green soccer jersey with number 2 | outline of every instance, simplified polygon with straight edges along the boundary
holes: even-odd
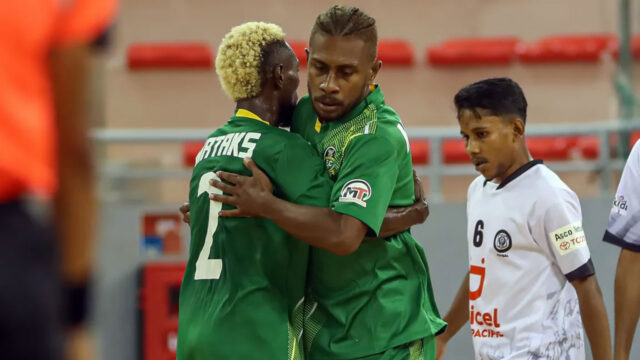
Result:
[[[352,359],[382,353],[394,347],[432,336],[442,330],[446,324],[440,318],[433,295],[426,258],[422,246],[406,231],[385,239],[364,242],[356,252],[348,256],[340,257],[319,249],[312,249],[309,272],[309,282],[312,298],[316,303],[308,301],[305,312],[304,337],[309,360]],[[376,87],[361,104],[339,121],[320,124],[308,96],[301,98],[295,113],[292,131],[299,133],[314,146],[324,161],[326,171],[335,182],[331,193],[330,206],[334,210],[357,218],[378,234],[388,206],[408,206],[414,202],[414,191],[411,156],[407,135],[396,112],[386,105],[380,88]]]
[[[253,114],[241,110],[229,122],[211,134],[197,157],[190,184],[189,200],[191,205],[191,241],[188,262],[181,288],[177,353],[177,360],[275,359],[297,360],[302,359],[300,336],[309,247],[289,235],[270,221],[262,218],[220,218],[221,203],[210,201],[209,194],[221,192],[209,185],[209,180],[217,178],[214,172],[222,170],[250,176],[242,161],[243,157],[251,157],[272,180],[275,195],[294,203],[327,207],[332,183],[324,173],[322,161],[309,144],[298,135],[268,125]]]

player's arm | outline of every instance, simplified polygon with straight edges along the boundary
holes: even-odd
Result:
[[[445,352],[448,341],[466,324],[469,319],[469,274],[468,272],[463,280],[459,289],[449,310],[443,319],[447,324],[446,331],[440,335],[436,337],[436,359],[440,360]]]
[[[601,359],[606,360],[612,358],[612,354],[610,332],[606,310],[602,294],[595,275],[571,281],[571,283],[575,289],[578,296],[579,304],[584,328],[590,343],[594,359]]]
[[[87,124],[85,114],[87,76],[90,58],[90,51],[88,46],[77,45],[58,48],[52,52],[50,59],[57,122],[59,158],[59,187],[55,202],[56,223],[62,251],[62,269],[65,282],[71,286],[83,286],[89,280],[92,264],[92,242],[95,217],[96,200],[94,194],[94,183],[91,154],[87,136]]]
[[[390,207],[388,208],[379,233],[379,238],[383,238],[388,237],[406,230],[412,226],[423,223],[427,218],[429,214],[429,209],[420,180],[414,170],[415,203],[407,207]],[[184,223],[190,225],[190,208],[189,203],[183,203],[179,208]]]
[[[640,283],[637,277],[640,272],[640,252],[636,252],[622,248],[618,262],[615,281],[615,360],[628,360],[633,339],[640,314]]]
[[[354,252],[360,245],[368,229],[366,225],[354,217],[336,212],[326,207],[310,206],[297,204],[275,197],[270,190],[270,183],[266,174],[260,170],[252,160],[245,159],[245,166],[251,171],[252,176],[248,177],[226,172],[218,172],[218,177],[231,185],[212,179],[211,184],[229,195],[210,195],[213,200],[235,206],[235,210],[221,211],[220,216],[236,216],[240,214],[244,216],[269,218],[284,230],[305,243],[331,252],[337,255],[347,255]]]
[[[617,266],[614,289],[615,305],[615,323],[614,356],[615,360],[628,360],[640,313],[640,284],[637,280],[637,276],[640,271],[640,225],[638,221],[640,217],[638,182],[640,182],[640,141],[633,148],[625,166],[616,193],[616,199],[618,203],[614,203],[609,219],[609,223],[603,241],[622,247]]]
[[[545,241],[540,241],[541,248],[546,251],[575,289],[577,294],[584,328],[590,343],[594,359],[611,359],[612,353],[610,334],[607,314],[602,295],[595,274],[595,269],[593,265],[582,225],[582,217],[580,204],[577,195],[568,189],[557,190],[554,195],[544,200],[547,207],[542,217],[533,217],[534,238]],[[542,224],[535,223],[542,220]]]
[[[405,207],[389,207],[386,212],[379,234],[379,238],[385,238],[409,229],[411,226],[423,223],[427,218],[429,214],[429,209],[420,179],[414,170],[413,174],[414,178],[415,200],[413,205]]]

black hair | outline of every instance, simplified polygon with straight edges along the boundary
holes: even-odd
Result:
[[[335,5],[326,11],[318,15],[311,32],[310,38],[312,38],[318,31],[330,36],[350,37],[351,36],[359,38],[369,45],[373,60],[377,55],[377,44],[378,40],[376,23],[375,19],[356,7],[346,7],[339,5]]]
[[[515,115],[526,124],[527,102],[521,87],[516,82],[509,78],[504,77],[502,78],[492,78],[476,82],[461,89],[454,97],[454,103],[458,114],[465,109],[472,111],[476,117],[481,117],[478,111],[480,109],[488,111],[490,115],[495,116]]]

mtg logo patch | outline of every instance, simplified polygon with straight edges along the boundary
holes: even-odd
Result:
[[[345,184],[341,190],[339,201],[342,202],[352,202],[357,204],[363,207],[367,207],[366,201],[370,198],[372,193],[371,186],[365,180],[359,179],[355,179],[349,181]]]
[[[510,234],[505,230],[499,230],[496,234],[494,238],[494,249],[498,252],[500,256],[507,256],[503,253],[505,253],[511,249],[512,245],[512,240]]]
[[[333,146],[329,146],[331,147],[326,148],[323,155],[326,170],[327,170],[328,174],[332,176],[336,175],[337,171],[336,150]]]

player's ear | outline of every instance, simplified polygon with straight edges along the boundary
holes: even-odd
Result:
[[[521,119],[516,117],[516,118],[512,120],[512,130],[514,134],[514,138],[522,138],[524,137],[525,127],[525,123]]]
[[[276,90],[277,89],[282,89],[284,85],[284,65],[282,64],[278,64],[273,67],[272,76],[273,84]]]
[[[310,53],[309,48],[305,48],[306,60],[308,64],[309,61],[309,57]]]
[[[378,60],[377,62],[376,60],[370,70],[370,74],[369,83],[374,85],[375,79],[382,66],[382,61]]]

